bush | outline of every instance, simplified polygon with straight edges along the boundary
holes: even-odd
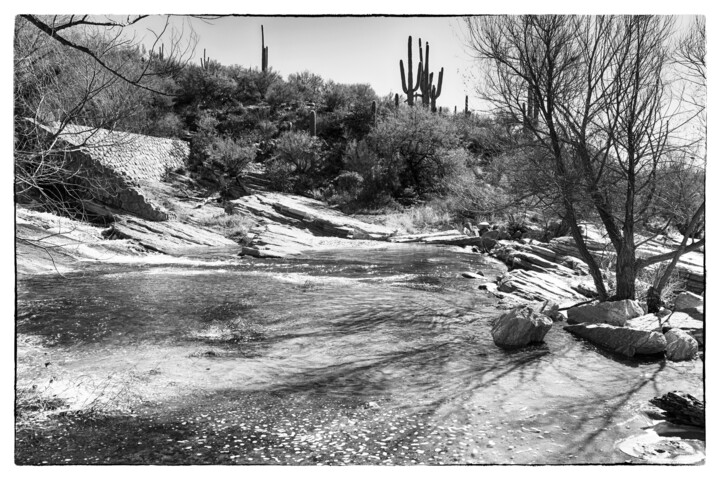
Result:
[[[266,102],[272,107],[276,109],[284,104],[288,105],[299,104],[302,100],[302,96],[295,86],[287,83],[280,79],[279,79],[268,87],[265,97]]]
[[[397,184],[391,193],[398,198],[412,193],[420,197],[425,194],[441,193],[438,188],[444,176],[449,173],[450,166],[447,162],[447,152],[460,147],[460,141],[450,120],[421,108],[405,108],[379,119],[366,138],[367,145],[386,164],[397,164]]]
[[[220,138],[214,137],[208,147],[207,155],[212,165],[219,168],[224,175],[232,179],[238,177],[249,164],[255,159],[256,151],[255,147],[251,146],[244,146],[239,144],[234,140],[227,138]]]
[[[357,196],[362,202],[373,201],[382,196],[399,190],[399,169],[397,163],[387,162],[381,158],[363,141],[350,141],[347,146],[343,158],[343,166],[346,171],[357,173],[363,180],[363,187]]]
[[[322,150],[322,142],[305,132],[289,131],[281,134],[275,142],[275,154],[266,164],[266,170],[272,186],[282,191],[302,192],[311,187],[318,181],[323,159]]]
[[[219,123],[216,118],[208,115],[203,115],[198,122],[197,131],[191,136],[190,147],[189,166],[193,171],[208,170],[214,174],[232,180],[238,177],[243,171],[256,157],[256,148],[241,141],[218,135],[216,129]]]

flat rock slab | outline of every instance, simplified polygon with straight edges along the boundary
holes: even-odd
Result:
[[[562,277],[548,273],[523,270],[513,270],[504,275],[498,282],[498,290],[502,292],[514,294],[530,300],[542,301],[547,300],[552,300],[559,303],[569,299],[578,299],[582,298]]]
[[[661,332],[640,330],[626,327],[620,327],[604,324],[580,324],[564,326],[564,330],[577,335],[599,346],[619,354],[629,357],[636,355],[655,354],[664,352],[667,346],[666,340]]]
[[[236,247],[241,248],[236,242],[216,233],[204,228],[183,223],[173,220],[161,222],[154,222],[130,216],[118,216],[108,235],[112,238],[128,239],[134,240],[147,249],[168,254],[173,254],[185,251],[190,248],[203,247]]]
[[[621,300],[613,302],[603,302],[595,304],[578,306],[568,310],[568,323],[572,324],[591,323],[599,323],[617,326],[624,326],[628,320],[644,315],[644,312],[636,300]]]
[[[233,205],[237,208],[278,223],[294,225],[309,229],[318,235],[337,236],[348,238],[370,239],[381,240],[389,238],[395,231],[385,226],[367,223],[343,214],[319,201],[295,195],[267,192],[247,196],[233,201]]]

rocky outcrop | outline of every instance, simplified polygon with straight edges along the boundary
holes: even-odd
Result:
[[[381,240],[386,240],[395,233],[390,228],[361,221],[338,212],[319,201],[294,195],[272,193],[268,192],[245,196],[231,202],[237,212],[262,217],[266,222],[295,227],[308,231],[317,236],[335,236],[343,238]]]
[[[667,343],[666,356],[669,360],[676,361],[692,360],[698,352],[698,342],[692,337],[683,331],[677,328],[672,328],[664,334]]]
[[[569,283],[561,277],[547,273],[523,270],[514,270],[507,273],[498,280],[498,290],[502,292],[515,294],[524,298],[537,301],[552,300],[556,302],[561,302],[571,299],[579,299],[583,297],[572,289]]]
[[[590,305],[586,305],[570,308],[568,311],[568,323],[572,324],[591,323],[596,323],[607,324],[617,326],[624,326],[628,320],[641,316],[645,313],[635,300],[623,300],[613,302],[603,302]]]
[[[565,326],[564,329],[610,351],[629,357],[636,355],[658,354],[664,352],[668,343],[661,332],[641,330],[627,327],[621,327],[604,324],[579,324]]]
[[[695,293],[701,293],[705,290],[704,255],[703,251],[693,251],[681,256],[676,266],[676,270],[688,289]],[[597,228],[587,225],[585,241],[589,251],[598,260],[611,260],[616,256],[608,238],[601,233]],[[666,253],[677,247],[680,243],[671,239],[650,239],[638,237],[637,242],[643,244],[637,249],[636,254],[638,259]],[[571,236],[553,238],[549,243],[549,248],[559,256],[575,257],[581,261],[581,256]]]
[[[263,224],[251,230],[242,249],[242,254],[260,257],[280,258],[299,254],[303,251],[313,248],[318,237],[327,237],[331,236],[356,240],[387,240],[394,232],[389,228],[360,221],[329,208],[322,202],[299,196],[266,192],[245,196],[230,202],[235,212],[257,218]]]
[[[491,334],[496,345],[503,347],[518,347],[527,345],[531,343],[541,342],[552,326],[552,320],[543,314],[534,313],[532,309],[528,307],[521,307],[510,311],[493,320]]]
[[[675,310],[681,311],[685,310],[689,310],[704,306],[704,300],[702,296],[689,292],[682,292],[675,298]]]
[[[267,224],[252,228],[247,239],[248,246],[243,247],[241,254],[259,257],[281,258],[288,256],[299,255],[303,250],[307,250],[312,248],[314,244],[314,236],[307,231],[277,224]]]
[[[239,251],[240,247],[237,243],[212,231],[198,226],[194,226],[174,220],[163,222],[153,222],[130,216],[117,216],[116,221],[104,234],[107,239],[130,239],[135,241],[146,249],[167,254],[178,254],[190,252],[194,249],[212,247],[235,248]]]

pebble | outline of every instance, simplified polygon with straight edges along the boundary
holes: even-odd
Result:
[[[486,446],[489,448],[493,448],[495,446],[495,442],[491,440],[489,441],[488,442]]]

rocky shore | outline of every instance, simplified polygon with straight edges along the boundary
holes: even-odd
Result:
[[[670,359],[690,359],[704,346],[704,321],[703,298],[689,292],[701,293],[704,286],[703,252],[693,252],[682,257],[677,269],[690,291],[681,297],[678,305],[657,315],[647,315],[640,305],[593,305],[595,293],[592,280],[569,237],[560,237],[544,243],[532,238],[503,239],[502,231],[492,230],[476,235],[467,229],[408,235],[381,225],[365,222],[339,212],[318,201],[294,195],[266,192],[257,192],[229,202],[200,202],[190,197],[182,200],[185,214],[160,222],[148,220],[107,208],[114,221],[110,226],[100,227],[20,207],[16,208],[17,274],[65,273],[89,263],[116,262],[177,261],[186,255],[209,250],[222,251],[227,256],[248,256],[271,258],[299,256],[320,249],[376,246],[385,243],[419,243],[460,247],[469,252],[492,257],[508,266],[507,272],[497,278],[488,278],[469,272],[462,275],[480,278],[479,288],[500,299],[506,309],[543,306],[555,321],[567,321],[566,330],[607,350],[626,356],[667,352]],[[221,229],[203,226],[201,220],[228,212],[239,214],[251,225],[241,239],[226,238]],[[586,230],[591,251],[601,257],[609,256],[608,243],[590,225]],[[640,256],[661,253],[672,247],[672,239],[649,240],[642,247]],[[505,319],[515,325],[520,314],[529,322],[538,323],[534,315],[517,313]],[[530,328],[527,338],[538,339]],[[523,344],[523,340],[513,339],[511,343]]]

